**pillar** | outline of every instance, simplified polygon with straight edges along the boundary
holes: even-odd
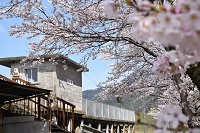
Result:
[[[107,124],[106,127],[106,133],[109,133],[109,124]]]
[[[131,127],[132,126],[128,125],[128,133],[131,133]]]
[[[126,125],[124,123],[123,128],[123,129],[122,133],[125,133],[126,129],[125,131]]]
[[[135,133],[134,125],[132,125],[132,133]]]
[[[82,127],[84,124],[84,120],[81,120],[80,128],[79,132],[80,131],[79,133],[83,133],[83,127]]]
[[[101,123],[99,123],[98,126],[98,130],[101,131]]]
[[[92,127],[92,124],[90,123],[87,125],[90,127]]]
[[[117,125],[117,133],[120,133],[120,125]]]
[[[80,133],[80,127],[78,125],[75,130],[75,133]]]
[[[72,120],[70,119],[68,123],[68,127],[67,128],[69,132],[71,132],[72,126]]]
[[[111,127],[110,131],[112,132],[110,133],[114,133],[114,125],[112,123]]]

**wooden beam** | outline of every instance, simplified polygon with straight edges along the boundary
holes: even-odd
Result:
[[[26,99],[28,99],[33,102],[36,103],[33,99],[32,101],[31,98],[34,98],[40,96],[47,95],[45,94],[40,94],[32,96],[20,97],[20,99],[14,99],[10,101],[4,103],[6,104],[14,102],[16,102]]]
[[[21,96],[15,95],[3,93],[0,93],[1,96],[5,96],[17,98],[24,98]]]
[[[19,84],[20,85],[15,84],[17,85],[11,85],[14,87],[22,89],[27,90],[38,92],[47,93],[49,91],[38,89],[40,88],[36,88],[28,86],[23,86]]]
[[[0,79],[2,79],[9,82],[16,83],[16,82],[0,74]]]
[[[4,88],[0,89],[0,92],[6,90],[12,89],[14,87],[6,87],[8,88]]]

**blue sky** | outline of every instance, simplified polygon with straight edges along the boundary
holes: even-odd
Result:
[[[9,36],[8,32],[10,24],[15,22],[12,21],[14,20],[2,20],[4,21],[0,21],[0,58],[9,57],[20,56],[24,56],[28,55],[28,43],[30,41],[25,38],[16,38],[12,36]],[[105,81],[108,74],[107,74],[109,70],[107,66],[109,63],[108,61],[96,60],[89,60],[88,64],[89,72],[83,73],[83,90],[93,89],[97,89],[96,84],[102,81]],[[10,69],[6,67],[0,65],[0,74],[4,75],[5,76],[10,77]],[[72,59],[77,62],[79,62],[80,57],[74,55]]]

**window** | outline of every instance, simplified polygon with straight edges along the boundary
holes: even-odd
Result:
[[[67,84],[72,85],[73,85],[73,81],[69,79],[67,79]]]
[[[25,69],[25,76],[27,81],[32,82],[37,82],[38,78],[37,80],[37,72],[38,72],[37,68],[31,68],[29,69]]]

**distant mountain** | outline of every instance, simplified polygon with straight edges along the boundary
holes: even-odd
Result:
[[[117,100],[117,98],[115,96],[111,97],[107,98],[109,99],[99,101],[99,100],[97,101],[101,102],[111,105],[127,109],[137,111],[135,112],[140,112],[144,110],[143,103],[144,105],[145,101],[147,101],[152,104],[145,105],[145,109],[147,112],[150,108],[155,106],[157,102],[156,103],[157,99],[155,96],[152,100],[152,97],[149,96],[145,98],[137,100],[139,96],[143,94],[138,93],[127,97],[123,97],[122,100],[123,101],[119,103]],[[82,92],[83,98],[93,100],[97,100],[97,99],[96,95],[104,90],[100,88],[98,88],[94,90],[86,90]],[[135,101],[137,102],[134,102]]]
[[[95,95],[101,92],[102,91],[104,90],[100,88],[96,88],[98,89],[90,90],[86,90],[82,92],[83,98],[93,100],[95,100]]]

